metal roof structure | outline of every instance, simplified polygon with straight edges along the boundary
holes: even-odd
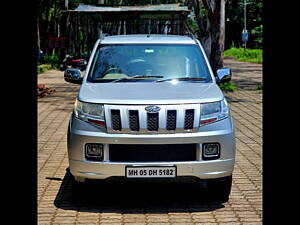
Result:
[[[137,17],[140,19],[185,19],[190,12],[187,6],[181,6],[178,4],[163,4],[157,5],[135,6],[121,6],[115,7],[101,6],[97,6],[81,4],[73,10],[64,10],[63,13],[78,14],[97,15],[101,17],[102,21],[110,21],[124,19],[133,19]],[[111,15],[117,15],[117,18],[112,18]]]
[[[80,4],[76,9],[72,10],[65,10],[65,12],[76,12],[97,13],[111,13],[118,12],[116,13],[125,12],[149,12],[153,13],[157,12],[161,13],[165,12],[172,13],[172,12],[189,13],[188,7],[186,6],[181,6],[178,4],[164,4],[156,5],[136,6],[121,6],[117,7],[99,6]]]
[[[169,43],[176,44],[195,44],[195,40],[190,36],[171,35],[153,34],[150,35],[146,34],[133,34],[129,35],[124,35],[106,36],[102,39],[101,43],[104,44],[121,44],[125,43],[128,44],[141,43],[145,43],[156,44],[156,43],[160,44],[164,43],[165,44],[171,44]]]
[[[186,21],[190,12],[187,6],[182,6],[179,4],[166,4],[137,6],[117,6],[113,7],[109,6],[99,6],[80,4],[78,7],[72,10],[66,10],[62,11],[66,19],[66,36],[68,36],[69,49],[76,52],[88,50],[91,50],[94,43],[103,32],[111,35],[132,34],[173,34],[180,35],[190,33],[190,30]]]

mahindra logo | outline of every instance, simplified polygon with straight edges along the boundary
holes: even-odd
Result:
[[[156,106],[148,106],[144,109],[148,112],[151,113],[155,113],[160,111],[160,107]]]

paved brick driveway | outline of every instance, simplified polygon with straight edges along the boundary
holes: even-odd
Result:
[[[48,87],[56,89],[55,93],[38,100],[38,224],[108,224],[112,225],[125,224],[137,225],[148,224],[164,225],[171,224],[177,225],[184,224],[247,224],[251,225],[262,224],[262,94],[256,89],[257,85],[262,79],[262,65],[237,62],[226,58],[225,65],[233,69],[233,81],[240,89],[233,93],[226,93],[234,119],[236,130],[237,157],[233,178],[233,186],[229,201],[223,204],[206,198],[206,187],[201,184],[177,184],[145,183],[141,184],[129,183],[108,183],[104,185],[93,183],[87,186],[84,198],[79,202],[72,201],[70,176],[67,170],[68,166],[66,141],[68,121],[71,113],[78,86],[64,82],[62,71],[50,71],[38,76],[39,83],[44,83]]]

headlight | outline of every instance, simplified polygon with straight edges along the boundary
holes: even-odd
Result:
[[[87,122],[90,122],[96,124],[96,125],[105,126],[104,117],[104,106],[101,104],[90,103],[82,102],[76,99],[74,109],[74,113],[76,117]]]
[[[201,104],[201,108],[200,125],[201,126],[211,123],[227,118],[229,115],[229,110],[228,105],[225,99],[225,97],[223,100],[218,102],[208,103]]]

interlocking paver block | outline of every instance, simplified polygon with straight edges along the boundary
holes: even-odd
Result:
[[[74,84],[69,84],[64,81],[62,72],[53,70],[38,75],[38,83],[44,84],[48,87],[56,90],[56,92],[38,99],[38,149],[38,197],[38,224],[90,224],[113,225],[136,224],[141,225],[145,224],[168,225],[193,224],[218,225],[222,224],[233,225],[239,224],[250,225],[262,224],[262,92],[257,90],[257,86],[262,80],[262,65],[239,62],[229,59],[225,59],[225,66],[232,68],[232,82],[239,87],[237,91],[224,93],[231,108],[231,113],[234,119],[236,134],[236,145],[237,149],[235,169],[233,175],[233,184],[229,202],[222,204],[215,202],[210,202],[203,197],[205,190],[200,190],[192,193],[188,185],[183,187],[171,186],[181,195],[166,195],[159,193],[151,198],[146,196],[136,196],[132,191],[129,197],[124,194],[119,194],[124,186],[120,184],[115,189],[115,184],[110,184],[106,187],[95,186],[91,191],[94,195],[89,195],[85,201],[75,203],[72,199],[70,175],[66,171],[68,166],[67,151],[67,133],[68,121],[73,109],[73,105],[79,86]],[[147,190],[144,185],[145,193],[151,193],[151,189]],[[153,207],[147,207],[155,202]]]

